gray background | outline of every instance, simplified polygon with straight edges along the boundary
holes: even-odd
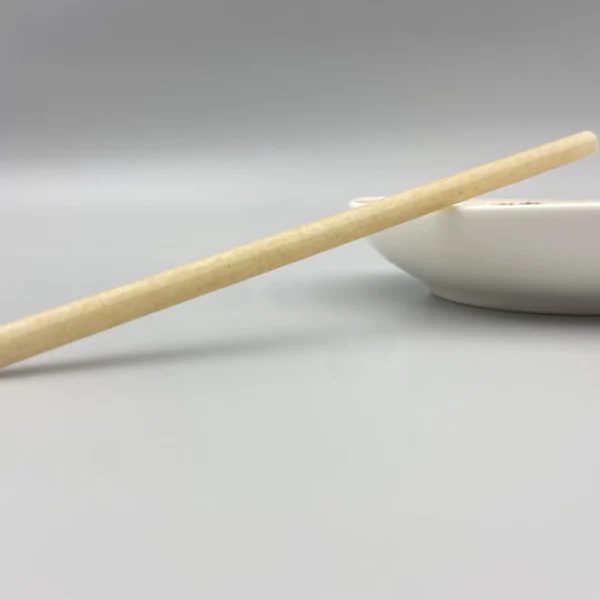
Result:
[[[515,315],[458,307],[431,298],[419,283],[387,266],[362,243],[357,243],[29,361],[0,374],[0,596],[13,599],[249,598],[332,599],[597,598],[600,591],[599,376],[599,320]],[[4,0],[0,5],[0,218],[1,318],[8,321],[343,209],[352,196],[392,193],[582,129],[597,127],[600,5],[595,2],[349,1],[96,2],[57,0]],[[504,197],[598,197],[597,160],[588,160],[504,191]]]

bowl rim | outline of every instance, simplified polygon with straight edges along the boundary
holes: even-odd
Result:
[[[518,210],[544,210],[562,208],[572,209],[591,208],[600,209],[600,199],[578,199],[574,200],[535,198],[520,198],[514,199],[490,197],[491,198],[484,197],[468,200],[450,207],[446,210],[466,210],[470,211],[475,210],[499,210],[506,211],[507,209]],[[386,196],[360,196],[352,199],[349,204],[353,208],[357,208],[376,201],[382,200]]]

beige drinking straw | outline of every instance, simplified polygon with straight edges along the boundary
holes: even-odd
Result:
[[[598,146],[598,140],[592,132],[582,132],[526,151],[354,209],[349,210],[249,244],[32,316],[18,320],[0,327],[0,368],[220,289],[340,246],[419,217],[526,179],[594,154]]]

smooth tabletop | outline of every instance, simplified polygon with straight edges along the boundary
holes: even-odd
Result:
[[[0,597],[8,598],[147,600],[167,598],[414,599],[597,598],[600,591],[600,481],[600,319],[521,315],[468,308],[432,298],[421,284],[384,263],[364,242],[359,242],[30,360],[0,373]],[[5,207],[0,218],[1,318],[5,322],[324,216],[315,204],[303,210],[276,203],[258,216],[255,208],[199,207]]]

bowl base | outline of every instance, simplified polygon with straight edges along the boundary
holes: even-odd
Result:
[[[600,316],[600,298],[570,298],[550,296],[522,296],[510,294],[502,294],[453,290],[430,289],[433,295],[444,300],[459,304],[481,308],[513,312],[556,315]]]

